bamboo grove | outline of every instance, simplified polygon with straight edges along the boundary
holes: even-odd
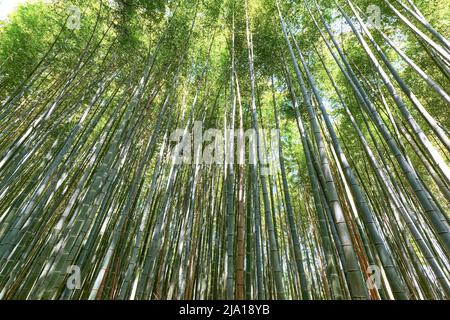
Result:
[[[20,7],[0,28],[0,299],[448,299],[450,295],[450,171],[449,167],[450,61],[450,4],[443,0],[210,0],[130,1],[70,1],[32,2]],[[279,167],[268,175],[263,162],[249,162],[250,143],[242,150],[233,149],[233,137],[224,136],[224,154],[235,161],[182,163],[172,155],[177,144],[170,137],[176,129],[191,133],[200,122],[201,129],[235,130],[238,139],[245,140],[243,132],[250,129],[257,134],[253,147],[279,159]],[[280,139],[276,149],[270,148],[275,138],[266,132],[276,128]],[[181,153],[195,157],[203,151],[195,148]],[[79,283],[70,287],[73,271],[79,272]]]

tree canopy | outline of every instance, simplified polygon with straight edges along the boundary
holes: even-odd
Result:
[[[24,3],[0,25],[0,299],[450,299],[450,139],[450,2],[445,0],[156,0],[55,0]]]

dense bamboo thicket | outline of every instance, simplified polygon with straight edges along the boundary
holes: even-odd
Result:
[[[0,299],[450,299],[450,138],[450,3],[445,0],[153,0],[61,0],[23,4],[0,27]]]

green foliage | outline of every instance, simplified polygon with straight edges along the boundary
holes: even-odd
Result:
[[[305,291],[315,299],[336,298],[336,285],[344,298],[354,285],[345,268],[349,248],[355,251],[354,266],[359,278],[367,275],[363,267],[380,261],[398,270],[413,298],[445,298],[445,277],[439,276],[439,267],[448,266],[442,232],[435,227],[447,222],[449,184],[439,157],[448,162],[450,155],[442,138],[411,97],[412,91],[442,131],[449,133],[448,102],[434,89],[396,53],[399,48],[446,92],[450,87],[449,62],[433,53],[433,48],[405,25],[383,0],[361,0],[352,2],[380,48],[409,90],[405,90],[384,63],[366,34],[362,36],[387,75],[384,82],[374,63],[338,9],[338,3],[359,32],[363,32],[347,0],[317,0],[321,8],[317,9],[315,0],[279,1],[280,11],[286,23],[288,36],[283,35],[276,0],[114,0],[60,0],[49,3],[35,2],[22,5],[0,29],[0,283],[0,298],[20,297],[55,298],[220,298],[234,296],[234,269],[230,270],[226,289],[222,284],[226,267],[228,272],[239,248],[247,250],[245,260],[248,296],[253,299],[260,288],[269,300],[280,296],[273,283],[278,279],[288,298],[305,298]],[[182,166],[172,161],[170,134],[176,129],[191,130],[195,121],[203,121],[204,128],[223,129],[243,123],[243,128],[274,129],[276,107],[286,176],[279,172],[266,180],[260,166],[236,165],[232,170],[225,164]],[[416,4],[433,27],[448,40],[450,5],[446,0],[416,0]],[[64,268],[79,262],[89,271],[81,291],[70,292],[64,286]],[[377,6],[382,14],[379,29],[396,44],[392,48],[377,30],[368,24],[369,6]],[[234,244],[235,222],[246,226],[246,239]],[[399,293],[384,288],[369,292],[373,298],[388,298]],[[80,9],[80,27],[70,28],[71,9]],[[323,40],[332,41],[327,29],[342,50],[342,58],[332,43],[330,51]],[[420,31],[429,34],[430,30],[407,14]],[[387,249],[395,264],[384,258],[380,246]],[[332,51],[340,63],[348,62],[344,73],[333,58]],[[366,94],[369,102],[358,100],[357,92]],[[292,57],[287,43],[297,41]],[[383,282],[392,285],[392,279],[383,274]],[[346,159],[339,154],[334,133]],[[276,271],[273,261],[282,259]],[[431,140],[425,142],[421,129]],[[297,96],[295,105],[290,90]],[[254,93],[250,79],[254,76]]]

